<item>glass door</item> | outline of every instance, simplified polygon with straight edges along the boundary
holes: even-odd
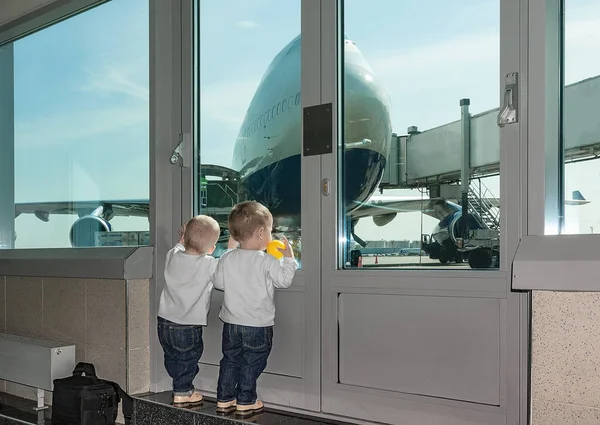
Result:
[[[313,46],[305,45],[307,56],[319,48],[321,84],[320,104],[331,109],[331,141],[321,152],[322,316],[322,410],[327,413],[386,423],[515,423],[526,418],[526,349],[522,339],[527,326],[527,295],[510,293],[510,266],[523,228],[520,217],[524,210],[521,160],[524,150],[521,130],[524,118],[519,114],[521,5],[517,0],[505,1],[493,0],[452,3],[437,0],[408,2],[350,0],[321,2],[320,41]],[[327,118],[325,111],[314,110],[323,119]]]
[[[302,48],[304,32],[301,28],[305,3],[298,0],[251,2],[240,0],[209,2],[193,0],[193,64],[194,74],[191,78],[194,110],[189,114],[194,141],[193,214],[206,214],[216,219],[221,228],[221,237],[214,255],[219,256],[226,250],[228,238],[228,215],[234,205],[244,200],[255,200],[268,207],[274,218],[273,234],[276,239],[284,235],[290,240],[300,267],[292,286],[275,294],[276,314],[273,347],[267,366],[258,383],[258,396],[267,404],[314,410],[319,410],[319,317],[313,313],[319,310],[319,260],[310,249],[319,243],[316,229],[306,225],[307,210],[303,179],[307,175],[319,175],[320,169],[307,170],[302,157],[302,109],[305,101],[303,93],[320,83],[314,80],[306,86],[302,76],[304,59]],[[220,360],[222,356],[221,346],[222,324],[218,316],[223,299],[223,293],[213,289],[208,325],[204,332],[204,351],[195,385],[208,393],[215,393]],[[308,279],[312,269],[317,278]]]

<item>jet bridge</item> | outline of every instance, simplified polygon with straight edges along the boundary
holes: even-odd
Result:
[[[401,136],[393,134],[391,151],[379,190],[424,187],[434,188],[461,181],[462,167],[462,119],[435,128],[420,132],[417,127],[409,127],[407,135]],[[573,162],[597,158],[600,153],[600,121],[597,116],[600,109],[600,75],[566,86],[564,92],[564,141],[566,162]],[[497,123],[499,108],[470,116],[470,177],[474,179],[499,174],[499,131]]]
[[[432,258],[438,258],[440,262],[468,260],[472,268],[487,268],[496,263],[499,255],[499,238],[500,232],[499,211],[500,203],[482,183],[481,178],[499,174],[500,153],[498,121],[499,117],[510,118],[510,108],[503,108],[501,115],[498,108],[474,115],[469,114],[469,99],[461,99],[461,120],[421,132],[415,127],[409,127],[406,135],[392,134],[392,145],[382,180],[379,187],[381,192],[387,189],[428,188],[430,199],[457,200],[462,210],[453,217],[458,224],[458,217],[474,217],[475,225],[467,224],[469,219],[463,219],[460,225],[453,226],[442,220],[432,235],[422,235],[422,248]],[[564,156],[566,163],[597,159],[600,152],[600,123],[596,112],[600,110],[600,75],[565,87],[563,95],[563,132]],[[516,85],[516,74],[508,74],[507,83]],[[443,241],[438,235],[447,235]]]
[[[233,206],[244,199],[244,195],[240,179],[239,172],[226,167],[212,164],[201,164],[198,177],[200,197],[199,204],[201,213],[210,215],[216,219],[221,224],[225,223],[226,228],[227,218]]]

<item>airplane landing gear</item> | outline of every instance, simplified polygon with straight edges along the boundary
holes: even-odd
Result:
[[[350,266],[354,268],[361,267],[362,267],[362,252],[359,250],[350,250]]]
[[[448,239],[443,242],[443,244],[439,253],[439,260],[441,264],[446,264],[453,261],[454,262],[459,263],[463,262],[463,253],[459,252],[457,248],[451,240]]]
[[[469,266],[474,269],[486,269],[491,268],[494,262],[494,256],[492,250],[483,248],[482,248],[471,251],[469,254]]]

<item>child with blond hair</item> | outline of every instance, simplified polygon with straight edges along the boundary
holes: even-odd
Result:
[[[214,288],[224,291],[224,299],[219,316],[223,322],[222,339],[222,347],[223,357],[220,364],[217,392],[217,409],[221,412],[236,410],[236,415],[249,416],[263,409],[263,403],[257,399],[257,379],[265,369],[272,345],[275,312],[274,295],[275,288],[287,288],[291,285],[298,266],[288,240],[284,237],[283,259],[278,259],[264,251],[272,238],[273,217],[266,207],[257,202],[249,201],[236,205],[230,213],[228,225],[231,236],[240,244],[239,248],[223,255],[219,262],[214,278]]]
[[[199,370],[198,362],[203,352],[203,342],[202,335],[203,327],[207,325],[207,318],[209,310],[213,276],[219,260],[210,255],[214,251],[220,235],[220,227],[214,219],[205,215],[199,215],[192,218],[180,231],[180,241],[167,253],[164,273],[165,285],[160,296],[158,315],[158,337],[164,353],[164,364],[168,374],[172,378],[173,392],[173,404],[182,407],[200,403],[203,399],[203,395],[194,389],[193,381]],[[235,247],[235,242],[230,239],[229,248]]]

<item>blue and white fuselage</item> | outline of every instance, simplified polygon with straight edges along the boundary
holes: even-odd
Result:
[[[301,60],[301,44],[299,35],[282,49],[273,60],[261,80],[248,109],[234,147],[232,169],[239,171],[241,180],[249,199],[255,199],[268,207],[275,217],[295,218],[299,221],[301,206],[301,151],[302,147]],[[343,188],[347,209],[351,209],[358,202],[365,202],[376,189],[382,177],[391,142],[391,127],[388,94],[377,81],[369,65],[353,42],[345,39],[344,106],[344,177]]]

